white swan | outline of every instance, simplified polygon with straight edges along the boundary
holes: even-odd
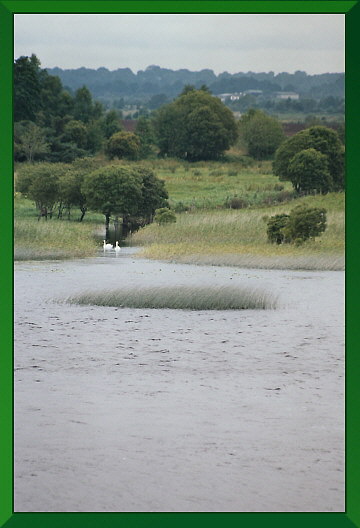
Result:
[[[105,240],[103,240],[103,247],[104,251],[108,250],[112,250],[113,249],[113,245],[105,242],[107,241]]]
[[[114,249],[115,249],[116,253],[119,253],[121,251],[121,247],[118,245],[118,241],[116,241],[116,245]]]

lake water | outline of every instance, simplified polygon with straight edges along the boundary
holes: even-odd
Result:
[[[344,273],[268,270],[183,265],[138,259],[127,249],[118,256],[108,253],[88,260],[16,263],[15,270],[15,511],[104,511],[183,512],[344,511]],[[151,310],[69,305],[57,302],[75,293],[134,285],[226,285],[259,287],[280,296],[277,310],[217,311]]]

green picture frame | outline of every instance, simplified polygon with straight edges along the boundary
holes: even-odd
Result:
[[[260,526],[297,527],[310,526],[343,527],[360,526],[360,486],[359,477],[360,455],[359,383],[360,361],[357,346],[360,341],[360,326],[357,320],[359,283],[356,271],[359,257],[357,233],[360,226],[358,198],[360,194],[360,179],[357,173],[359,153],[358,141],[360,77],[357,53],[359,41],[360,15],[360,1],[322,0],[254,0],[250,1],[232,0],[102,0],[39,0],[30,2],[25,0],[0,0],[0,154],[0,224],[2,228],[2,243],[3,253],[0,260],[1,301],[0,334],[1,344],[0,365],[0,526],[8,528],[18,526],[43,528],[70,526],[87,528],[102,526],[143,527],[180,526],[189,523],[199,526],[217,525],[228,526]],[[13,257],[13,204],[12,78],[13,52],[13,19],[15,13],[114,13],[341,13],[345,14],[346,30],[346,164],[347,175],[346,224],[347,243],[346,248],[346,488],[346,511],[342,513],[137,513],[13,513]]]

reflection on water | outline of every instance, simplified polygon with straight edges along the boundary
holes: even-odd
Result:
[[[180,265],[136,259],[126,247],[117,256],[110,252],[93,259],[64,262],[21,263],[16,265],[15,294],[15,511],[344,511],[344,422],[343,411],[344,377],[343,314],[344,273],[340,272],[299,272]],[[146,285],[234,285],[260,287],[281,297],[278,310],[225,311],[183,311],[70,306],[55,301],[83,291]]]

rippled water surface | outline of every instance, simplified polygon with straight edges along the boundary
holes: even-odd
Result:
[[[90,260],[16,263],[15,284],[15,511],[344,511],[344,385],[343,272],[303,272],[180,265],[137,259],[127,250],[118,255],[106,254]],[[235,285],[260,287],[279,296],[278,310],[220,311],[151,310],[67,305],[57,301],[75,293],[134,285]]]

